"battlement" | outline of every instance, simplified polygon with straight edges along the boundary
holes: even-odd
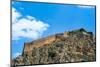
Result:
[[[39,47],[44,46],[42,45],[46,45],[50,43],[51,43],[56,40],[56,37],[54,36],[48,36],[50,37],[39,39],[41,40],[33,41],[32,45],[33,43],[32,47],[38,48]]]
[[[60,33],[55,35],[47,36],[49,37],[39,39],[31,42],[30,43],[26,43],[25,42],[23,51],[25,52],[29,52],[34,48],[38,48],[42,46],[47,45],[53,42],[63,39],[65,36],[65,39],[68,35],[67,32],[63,32],[65,33]]]

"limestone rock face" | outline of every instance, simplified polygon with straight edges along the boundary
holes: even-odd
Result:
[[[96,47],[95,36],[93,36],[93,33],[85,31],[84,29],[78,29],[80,30],[68,31],[70,32],[59,33],[54,35],[48,36],[48,37],[33,41],[29,43],[25,43],[24,46],[22,55],[12,60],[12,64],[13,66],[26,65],[42,64],[62,63],[78,62],[88,62],[95,61],[96,59]]]

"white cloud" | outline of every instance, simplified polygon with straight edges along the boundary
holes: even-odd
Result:
[[[15,58],[20,55],[22,54],[18,52],[14,54],[13,58]]]
[[[94,6],[85,6],[81,5],[83,6],[77,6],[80,8],[94,8]]]
[[[40,38],[42,35],[44,31],[46,31],[49,26],[48,24],[36,19],[35,17],[30,16],[26,16],[22,18],[21,19],[22,16],[18,11],[17,12],[15,8],[12,8],[12,39],[14,40],[18,40],[22,38],[22,37],[26,38],[30,38],[34,40]]]
[[[15,8],[12,8],[12,23],[16,23],[18,20],[18,19],[21,15],[21,14],[17,12]]]

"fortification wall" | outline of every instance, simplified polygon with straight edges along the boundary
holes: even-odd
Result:
[[[30,43],[24,43],[23,54],[26,52],[26,53],[31,51],[32,49],[31,45],[32,47],[32,44]]]
[[[25,52],[28,52],[32,51],[33,48],[38,48],[44,45],[46,45],[51,43],[56,40],[56,37],[54,36],[48,36],[50,37],[40,39],[32,42],[33,43],[26,43],[25,42],[24,47],[23,51]]]
[[[54,36],[49,36],[49,37],[41,39],[41,40],[36,41],[32,43],[33,45],[31,46],[37,48],[42,46],[45,45],[49,44],[56,40],[56,37]]]
[[[47,45],[55,41],[57,41],[63,39],[65,37],[67,37],[67,33],[65,33],[67,32],[58,34],[50,36],[49,36],[46,38],[39,39],[34,41],[30,43],[25,43],[24,48],[24,52],[29,52],[34,48],[38,48],[42,46]]]

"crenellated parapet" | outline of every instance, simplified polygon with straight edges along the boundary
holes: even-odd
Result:
[[[48,37],[39,39],[29,43],[25,43],[24,46],[23,52],[26,53],[24,52],[28,52],[32,51],[33,48],[38,48],[42,46],[47,45],[51,43],[65,38],[69,36],[68,35],[67,32],[63,32],[65,33],[61,33],[49,36]]]

